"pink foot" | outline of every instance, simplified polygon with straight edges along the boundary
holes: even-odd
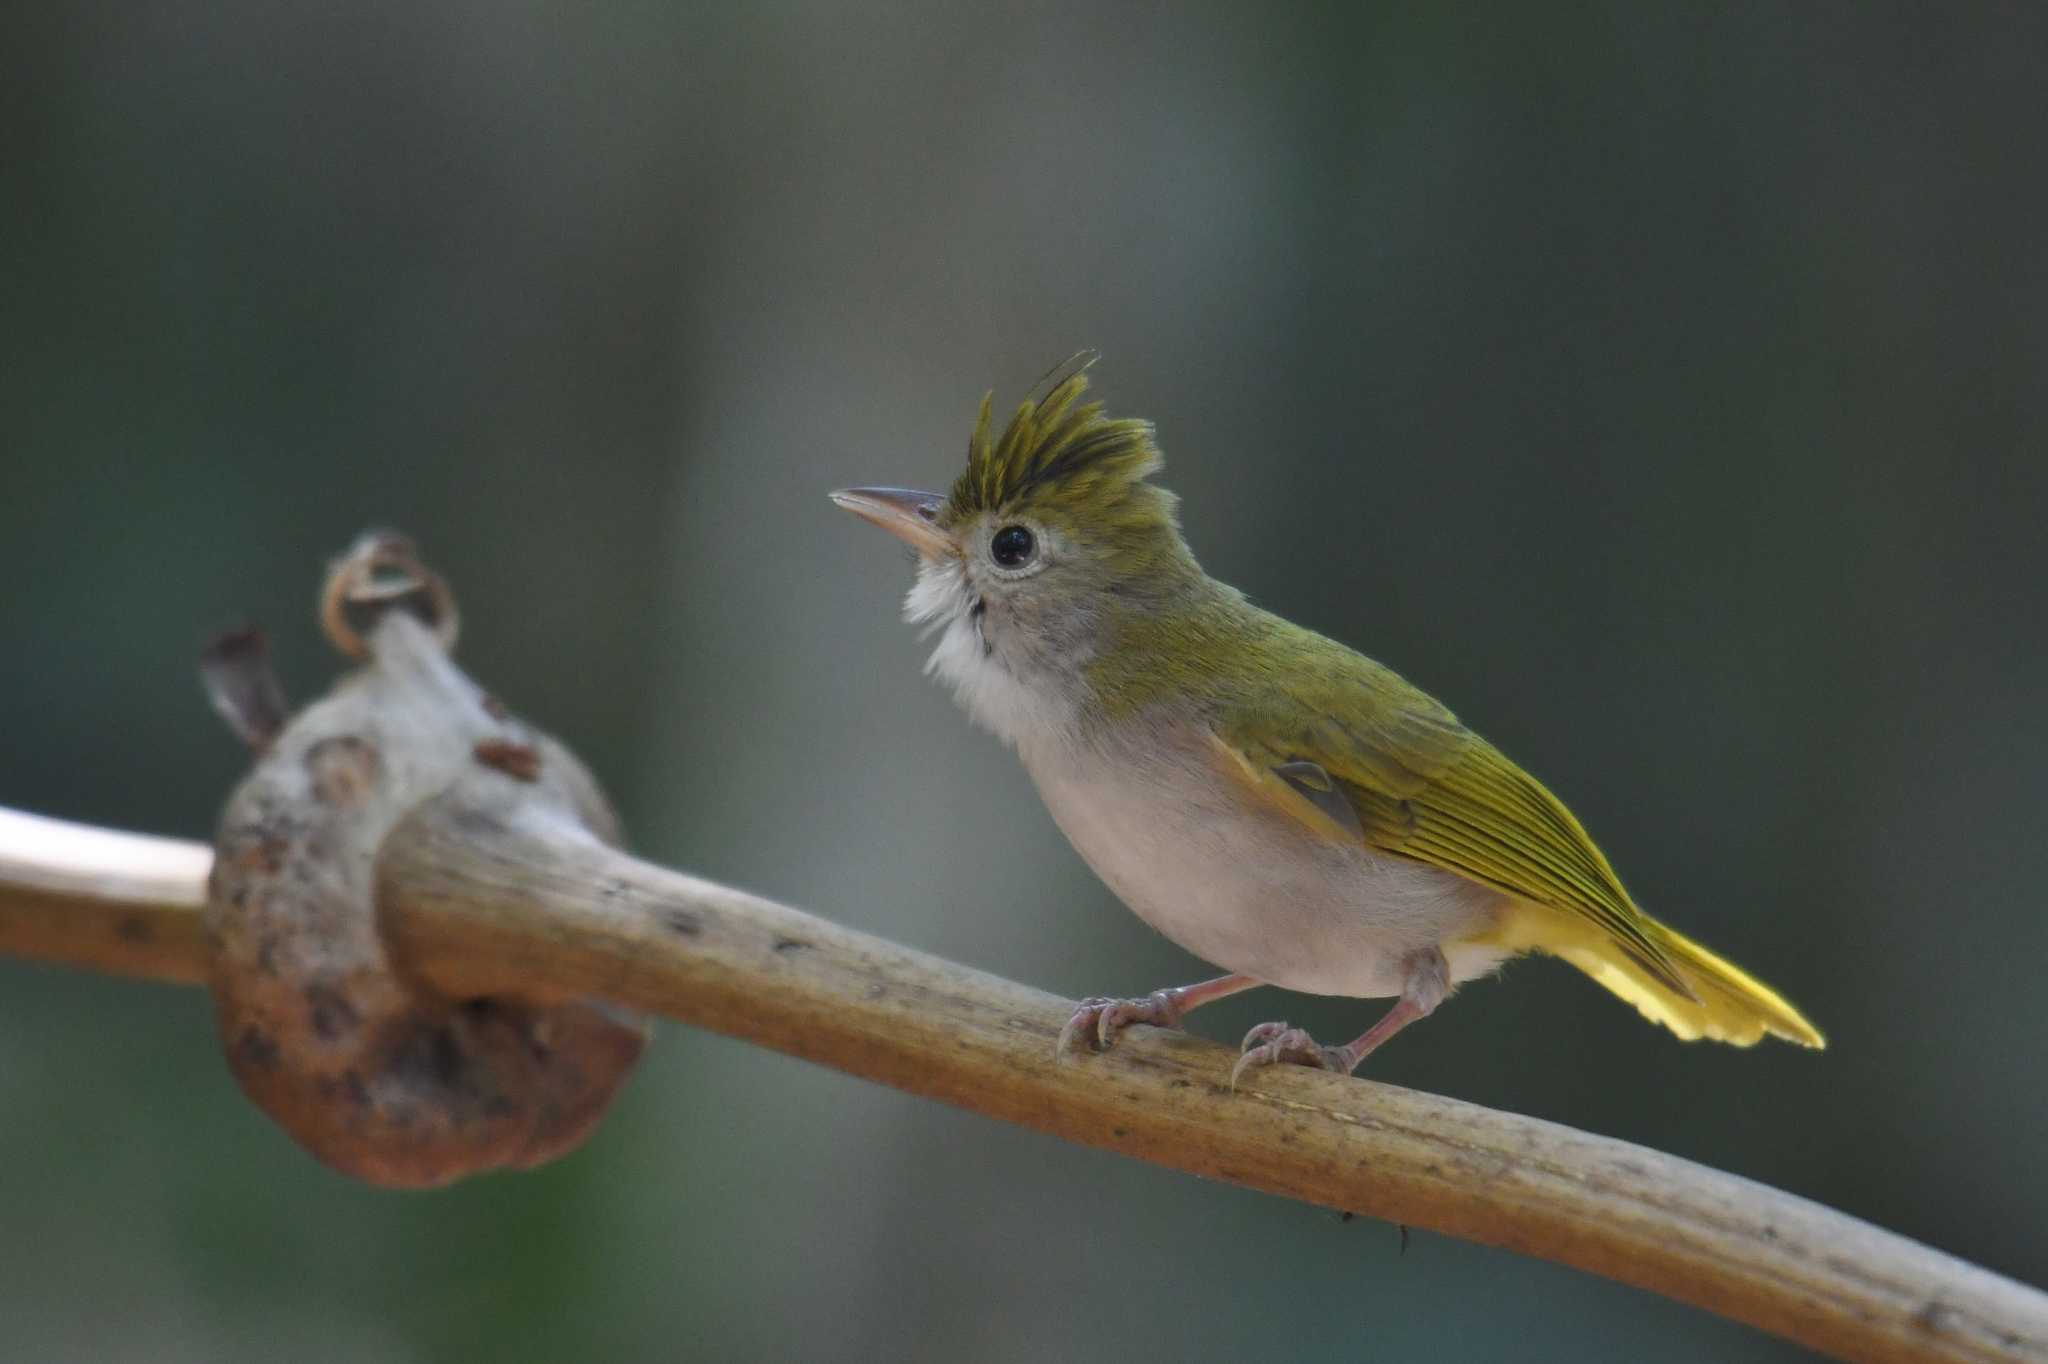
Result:
[[[1141,999],[1117,999],[1096,996],[1081,1001],[1063,1029],[1056,1047],[1056,1057],[1083,1046],[1098,1052],[1113,1045],[1118,1035],[1133,1022],[1178,1029],[1186,1014],[1207,1003],[1256,986],[1259,982],[1245,975],[1229,975],[1187,986],[1158,990]]]
[[[1160,990],[1143,999],[1118,999],[1107,997],[1091,997],[1081,1001],[1060,1035],[1056,1049],[1060,1053],[1084,1048],[1091,1051],[1101,1051],[1113,1046],[1118,1035],[1134,1022],[1177,1029],[1186,1010],[1177,1003],[1174,990]]]
[[[1241,1057],[1232,1070],[1231,1087],[1235,1088],[1247,1070],[1273,1064],[1293,1064],[1348,1074],[1358,1061],[1349,1048],[1327,1047],[1319,1044],[1304,1030],[1292,1027],[1284,1022],[1272,1022],[1255,1026],[1244,1038]]]
[[[1055,1057],[1080,1049],[1098,1051],[1110,1048],[1123,1030],[1135,1022],[1178,1029],[1183,1018],[1195,1008],[1260,984],[1249,976],[1233,974],[1190,985],[1159,990],[1139,1000],[1093,997],[1080,1001],[1057,1041]]]

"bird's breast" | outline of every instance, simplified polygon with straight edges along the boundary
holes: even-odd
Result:
[[[1399,994],[1408,955],[1431,946],[1445,946],[1457,980],[1486,973],[1500,957],[1459,943],[1491,926],[1505,901],[1496,892],[1436,869],[1374,852],[1360,843],[1329,838],[1282,814],[1252,805],[1212,762],[1213,750],[1190,735],[1167,734],[1119,750],[1024,752],[1026,763],[1051,814],[1081,856],[1130,909],[1168,938],[1219,967],[1303,992],[1368,997]]]

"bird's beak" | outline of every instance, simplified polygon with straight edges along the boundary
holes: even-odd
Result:
[[[946,498],[941,495],[906,489],[871,487],[846,489],[829,494],[833,503],[896,536],[910,545],[923,557],[935,558],[955,552],[951,537],[935,523]]]

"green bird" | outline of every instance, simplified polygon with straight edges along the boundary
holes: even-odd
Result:
[[[973,718],[1015,747],[1056,823],[1100,878],[1145,922],[1229,975],[1136,998],[1082,1000],[1059,1045],[1106,1047],[1132,1022],[1175,1027],[1192,1008],[1264,983],[1313,994],[1397,1000],[1378,1022],[1346,1046],[1325,1046],[1285,1023],[1265,1023],[1247,1034],[1232,1083],[1254,1066],[1290,1062],[1347,1073],[1404,1026],[1433,1012],[1455,987],[1531,950],[1563,958],[1682,1038],[1751,1045],[1767,1033],[1818,1049],[1823,1036],[1777,992],[1641,911],[1577,819],[1549,791],[1440,704],[1380,663],[1260,608],[1204,572],[1183,539],[1173,494],[1147,480],[1163,463],[1148,421],[1106,418],[1079,371],[1017,410],[996,438],[987,397],[951,494],[862,487],[833,493],[832,501],[908,542],[919,556],[905,616],[938,634],[927,670],[947,683]]]

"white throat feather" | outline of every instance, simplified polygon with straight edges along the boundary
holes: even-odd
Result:
[[[1078,710],[1058,679],[1047,676],[1020,677],[1020,660],[989,627],[984,600],[975,590],[959,560],[920,559],[916,581],[905,599],[904,617],[911,624],[925,626],[925,638],[937,634],[937,642],[925,666],[926,673],[945,682],[974,721],[1025,753],[1062,741],[1076,731]]]

